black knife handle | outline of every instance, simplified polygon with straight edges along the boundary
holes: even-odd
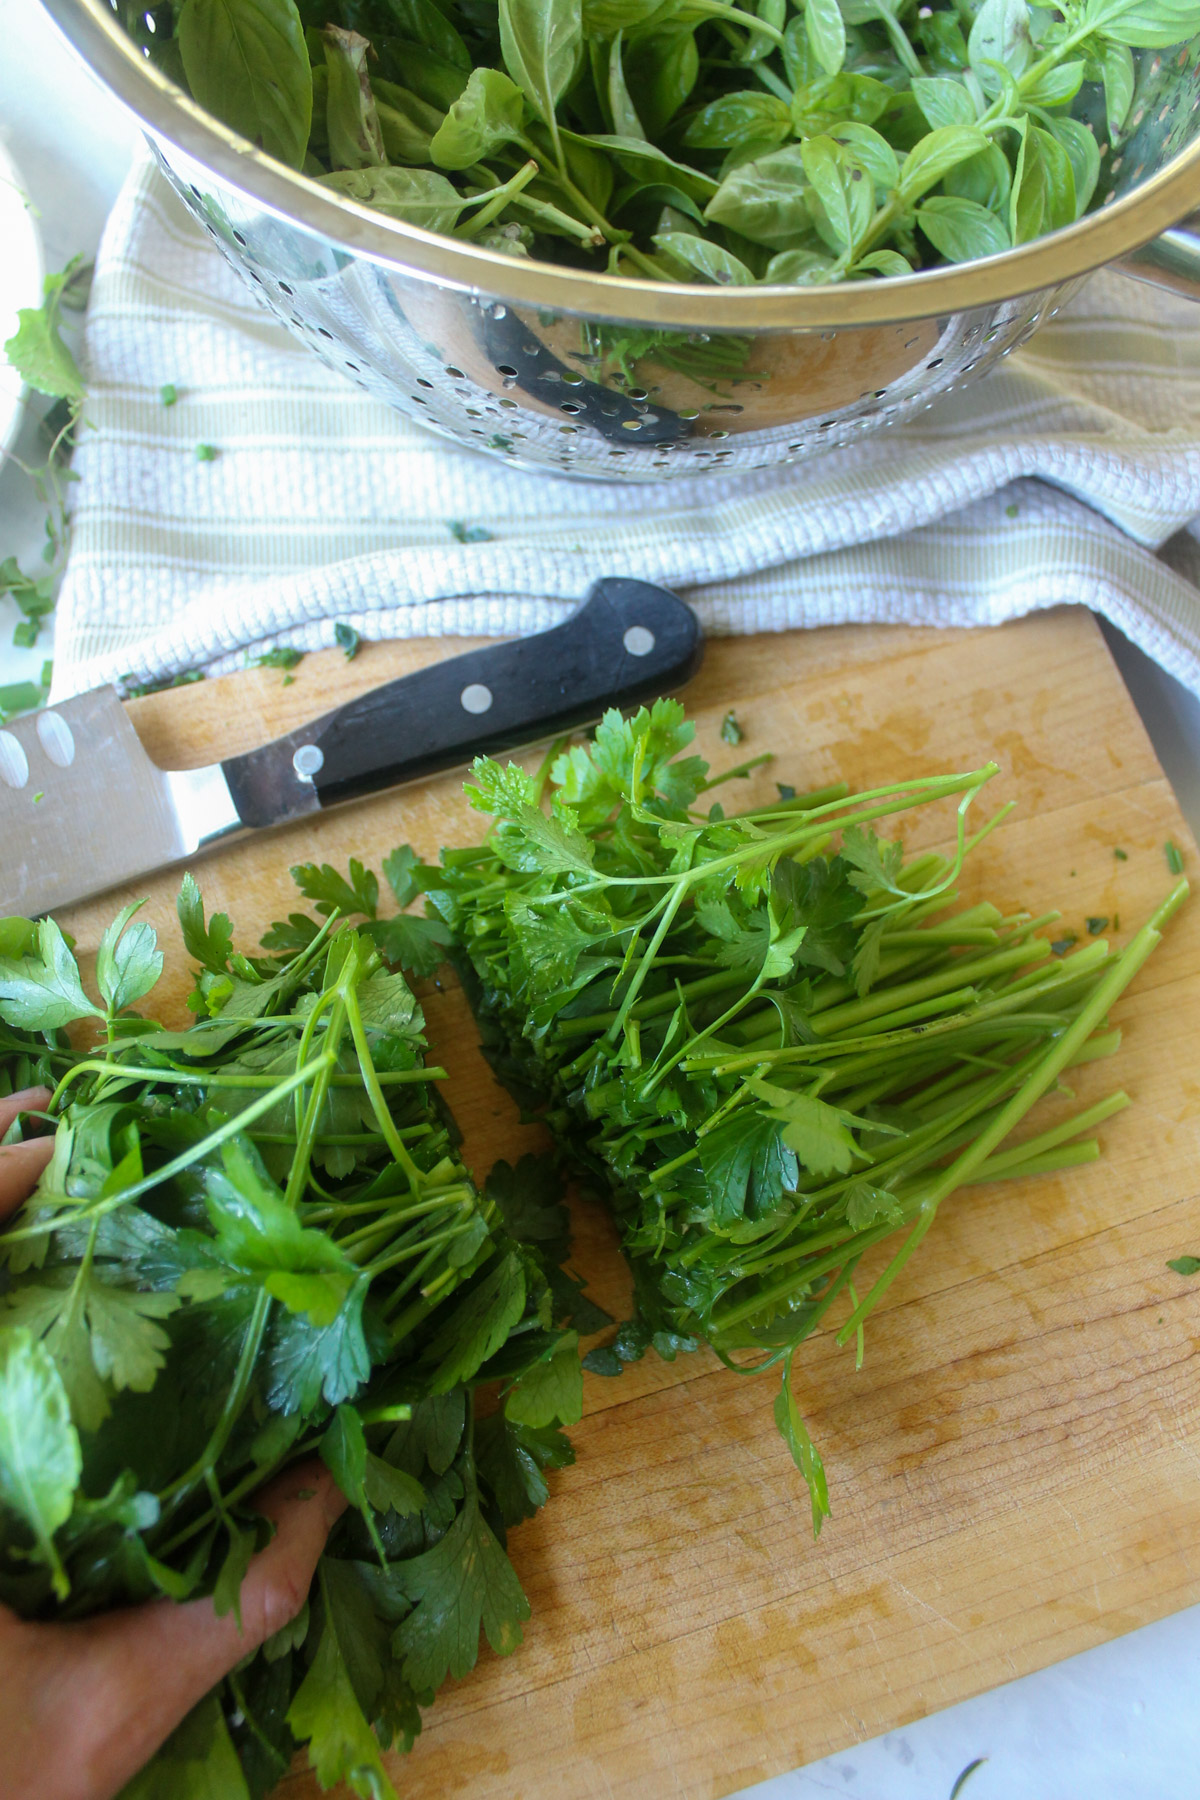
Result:
[[[681,685],[697,671],[703,652],[703,633],[692,609],[666,590],[638,580],[612,577],[599,580],[574,616],[551,630],[449,658],[374,689],[261,748],[221,764],[243,825],[255,827],[270,825],[464,764],[479,754],[494,755],[591,722],[608,706],[625,707]]]

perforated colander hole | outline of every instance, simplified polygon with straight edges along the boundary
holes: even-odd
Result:
[[[569,424],[564,424],[557,427],[560,433],[566,435],[570,435],[578,433],[580,427]]]
[[[622,421],[622,428],[628,431],[639,431],[642,427],[643,422],[641,418],[627,419]]]
[[[560,410],[565,413],[571,415],[578,415],[584,410],[580,405],[572,402],[563,402],[560,406]]]
[[[347,359],[344,364],[345,368],[354,373],[359,373],[359,365]]]
[[[479,409],[469,407],[464,409],[467,416],[473,418],[479,418],[483,416]]]
[[[584,384],[584,377],[575,371],[564,371],[561,375],[561,379],[564,384],[571,386],[579,386]]]
[[[719,440],[727,438],[729,434],[725,429],[716,429],[707,434],[711,440]]]
[[[699,412],[697,408],[678,411],[677,417],[686,422],[692,422],[699,418]]]
[[[501,398],[498,403],[501,408],[512,410],[520,410],[519,403],[513,400],[505,398]]]
[[[239,231],[233,230],[232,235],[235,242],[242,248],[246,248],[247,242],[246,238]]]
[[[944,358],[939,357],[931,360],[926,366],[930,371],[936,369],[942,365]]]
[[[410,399],[416,404],[427,405],[428,403],[423,396],[414,395],[410,395]]]
[[[919,338],[914,337],[906,340],[904,347],[906,349],[915,347],[919,341]]]
[[[885,388],[874,391],[874,397],[877,399],[881,399],[885,397],[888,390]]]
[[[293,288],[281,280],[278,284],[280,293],[292,298],[294,292]]]
[[[443,368],[445,374],[455,380],[464,380],[465,376],[464,371],[452,365],[447,365]]]
[[[417,377],[416,384],[428,390],[432,391],[434,387],[433,383],[425,378]]]
[[[632,401],[636,402],[648,400],[649,396],[648,391],[643,388],[631,387],[626,390],[628,398]]]
[[[322,326],[318,326],[317,331],[322,337],[331,342],[333,341],[333,334]]]
[[[513,377],[517,375],[517,370],[512,365],[504,364],[496,365],[497,372],[504,376]]]

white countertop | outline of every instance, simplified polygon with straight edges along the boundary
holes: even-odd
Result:
[[[987,1758],[963,1784],[962,1800],[1197,1800],[1200,1795],[1200,1606],[898,1731],[747,1791],[756,1800],[811,1800],[831,1793],[854,1800],[948,1800],[956,1779],[976,1758]],[[76,253],[94,254],[106,214],[137,144],[135,127],[74,63],[33,0],[0,0],[0,134],[22,171],[39,217],[47,269],[59,269]],[[1111,631],[1108,638],[1194,831],[1200,836],[1200,703]],[[42,547],[42,512],[20,470],[10,463],[0,470],[0,560],[13,553],[26,567],[35,567]],[[37,677],[52,645],[48,632],[31,652],[11,648],[15,608],[0,600],[0,683]],[[26,460],[37,461],[36,401],[16,447]]]

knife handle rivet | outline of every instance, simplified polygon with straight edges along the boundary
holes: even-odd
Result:
[[[493,703],[493,692],[483,683],[473,683],[464,688],[460,696],[461,705],[468,713],[477,715],[484,713],[490,709]]]
[[[10,787],[16,789],[24,787],[28,779],[29,767],[24,749],[14,734],[0,730],[0,778]]]
[[[76,750],[75,740],[68,724],[57,712],[43,711],[37,715],[36,724],[37,734],[47,758],[57,767],[66,768],[74,761]]]
[[[299,779],[311,781],[323,766],[325,756],[317,744],[304,744],[296,750],[293,757],[293,767]]]
[[[642,625],[633,625],[626,630],[623,637],[623,645],[628,654],[637,657],[647,656],[655,647],[655,637],[652,631]]]

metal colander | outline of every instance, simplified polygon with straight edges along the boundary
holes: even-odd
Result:
[[[990,369],[1054,313],[1087,273],[1115,260],[1133,274],[1200,296],[1200,240],[1172,223],[1200,205],[1200,44],[1140,55],[1129,126],[1118,149],[1102,153],[1099,210],[1062,231],[994,257],[896,279],[821,288],[678,286],[587,273],[503,255],[394,221],[345,200],[270,159],[203,112],[145,60],[118,24],[108,0],[42,0],[50,16],[96,75],[138,117],[168,179],[216,244],[288,329],[364,391],[462,444],[494,453],[514,465],[609,479],[642,480],[756,469],[799,460],[901,418]]]

